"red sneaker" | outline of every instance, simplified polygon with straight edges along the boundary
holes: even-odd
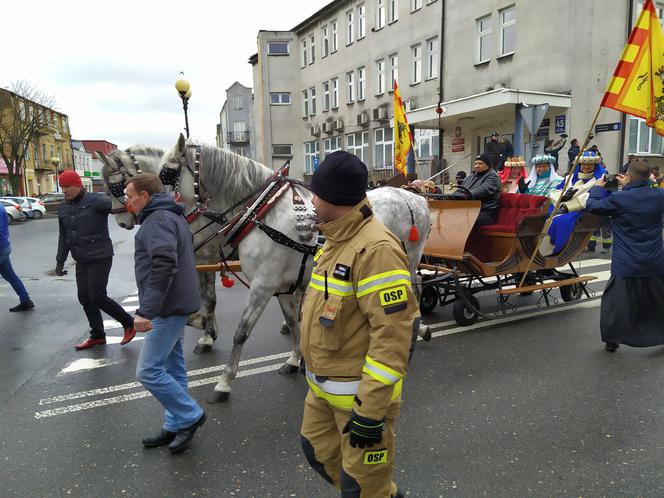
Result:
[[[136,333],[135,327],[133,325],[124,329],[124,335],[122,340],[120,343],[121,345],[125,345],[128,343],[135,337]]]
[[[106,345],[106,338],[96,339],[89,337],[89,338],[78,344],[74,346],[76,350],[83,350],[91,348],[98,345]]]

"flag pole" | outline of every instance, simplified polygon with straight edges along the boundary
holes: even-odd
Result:
[[[529,271],[538,252],[542,242],[548,231],[555,215],[557,214],[563,195],[559,195],[557,200],[551,213],[538,237],[537,243],[517,288],[522,288]],[[565,180],[562,190],[563,194],[567,190],[574,171],[578,163],[581,156],[587,147],[591,139],[592,132],[603,106],[600,105],[591,124],[582,147],[581,148],[574,161],[573,165],[565,179]]]

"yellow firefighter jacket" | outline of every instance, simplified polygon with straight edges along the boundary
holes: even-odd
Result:
[[[315,258],[316,262],[302,308],[302,332],[301,347],[306,366],[307,381],[315,394],[336,408],[355,411],[359,415],[376,420],[398,415],[403,378],[409,361],[409,352],[419,324],[419,307],[412,290],[406,255],[399,240],[373,216],[369,202],[366,198],[344,217],[319,226],[327,241]]]

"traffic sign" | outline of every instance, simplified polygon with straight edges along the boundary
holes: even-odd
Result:
[[[527,127],[531,134],[536,134],[549,107],[548,103],[539,105],[524,107],[520,108],[519,111],[524,120]]]
[[[595,133],[605,132],[612,131],[618,131],[621,129],[621,125],[620,121],[615,123],[597,124],[595,128]]]

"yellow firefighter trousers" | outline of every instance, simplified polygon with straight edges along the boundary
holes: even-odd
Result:
[[[392,474],[395,466],[394,419],[386,419],[381,443],[367,448],[353,448],[349,442],[349,434],[341,434],[350,417],[350,412],[332,407],[324,400],[320,399],[310,390],[305,398],[304,414],[301,432],[303,450],[311,466],[329,482],[342,492],[342,498],[389,498],[397,495],[397,486],[392,480]]]

